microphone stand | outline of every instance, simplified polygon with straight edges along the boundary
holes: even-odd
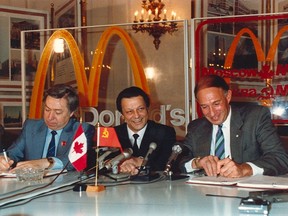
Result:
[[[166,180],[170,180],[170,181],[182,179],[190,177],[188,175],[176,174],[175,174],[171,171],[170,170],[167,174],[165,171],[163,173],[165,177],[166,175]]]
[[[150,167],[151,166],[141,166],[139,169],[139,170],[138,174],[130,177],[131,182],[132,181],[145,182],[155,181],[153,180],[160,178],[160,174],[155,172],[151,172]]]

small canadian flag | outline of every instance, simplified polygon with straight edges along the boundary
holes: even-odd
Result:
[[[82,125],[81,123],[78,128],[74,137],[74,140],[70,149],[69,156],[68,156],[71,163],[77,171],[81,171],[85,169],[87,165],[87,139],[84,132]]]

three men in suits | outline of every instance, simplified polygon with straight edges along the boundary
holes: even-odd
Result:
[[[187,134],[183,143],[189,150],[189,157],[184,160],[184,166],[187,172],[194,171],[198,169],[204,169],[208,176],[242,177],[259,174],[270,175],[278,175],[288,173],[288,157],[282,145],[281,141],[271,120],[271,115],[268,108],[256,105],[249,105],[237,107],[230,104],[232,93],[228,85],[223,78],[215,75],[209,75],[201,78],[196,85],[194,92],[195,96],[204,116],[189,123]],[[217,155],[217,134],[220,124],[224,135],[220,140],[224,140],[222,150],[224,149],[223,159],[219,159]]]
[[[59,84],[53,86],[45,92],[43,99],[43,104],[44,108],[43,113],[43,119],[37,120],[27,119],[24,124],[21,134],[17,140],[7,149],[8,156],[8,163],[3,156],[0,156],[0,170],[7,170],[12,164],[17,163],[15,169],[30,167],[56,169],[62,169],[68,162],[67,170],[72,170],[74,169],[68,158],[69,151],[74,138],[75,133],[80,125],[73,116],[79,105],[79,100],[78,95],[74,88],[63,84]],[[86,123],[81,123],[87,139],[87,147],[89,154],[92,150],[94,131],[95,131],[93,126]],[[51,153],[50,142],[53,136],[51,132],[55,133],[54,140],[54,145]]]
[[[120,166],[120,172],[130,173],[134,175],[138,173],[138,167],[140,167],[149,149],[150,144],[154,142],[157,146],[151,155],[148,162],[152,171],[160,171],[165,169],[165,166],[172,151],[172,146],[176,140],[176,134],[174,128],[154,122],[155,121],[148,120],[148,109],[150,105],[150,101],[149,97],[142,89],[133,86],[125,89],[119,93],[116,101],[117,109],[121,113],[125,123],[115,127],[116,133],[123,149],[132,148],[133,150],[132,158],[125,160]],[[136,144],[135,141],[135,135],[136,137]]]

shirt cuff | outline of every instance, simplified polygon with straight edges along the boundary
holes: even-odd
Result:
[[[186,170],[187,173],[193,172],[194,171],[199,169],[196,169],[192,168],[192,164],[193,160],[197,159],[195,158],[193,158],[193,159],[185,163],[184,166]]]
[[[55,157],[53,157],[54,163],[51,169],[54,170],[59,170],[63,169],[63,162],[59,159]]]
[[[253,176],[259,174],[261,174],[262,175],[264,171],[264,169],[257,166],[250,162],[245,162],[251,166],[253,172]]]

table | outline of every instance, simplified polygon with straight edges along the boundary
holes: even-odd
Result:
[[[51,195],[35,199],[26,204],[14,207],[0,209],[0,215],[24,215],[26,216],[51,215],[55,216],[60,215],[78,216],[87,215],[107,216],[112,215],[119,216],[124,215],[151,216],[156,215],[160,216],[165,215],[202,215],[200,216],[211,215],[220,216],[239,215],[238,206],[240,202],[240,198],[235,198],[215,196],[205,196],[208,194],[243,197],[247,197],[251,189],[239,188],[232,186],[220,186],[194,185],[185,183],[186,179],[174,180],[164,180],[151,183],[124,183],[117,185],[109,185],[103,192],[76,192],[72,190],[73,186],[73,182],[77,182],[78,173],[70,172],[62,175],[58,182],[53,183],[54,188]],[[15,179],[0,178],[1,184],[1,194],[23,187],[23,185]],[[270,215],[287,215],[288,203],[273,203]],[[61,190],[65,192],[58,193],[53,193]],[[44,180],[48,182],[52,177]],[[61,184],[67,185],[61,188]]]

